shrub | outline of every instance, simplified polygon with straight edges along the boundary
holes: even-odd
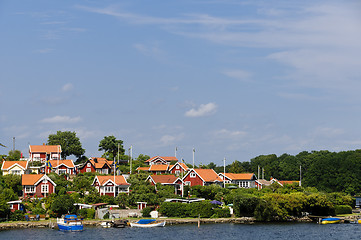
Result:
[[[229,207],[225,207],[227,208],[217,208],[213,209],[214,213],[212,216],[212,217],[217,218],[226,218],[231,217],[230,211]]]
[[[13,221],[20,221],[24,220],[24,212],[20,210],[15,210],[14,212],[10,212],[10,220]]]
[[[250,217],[254,216],[254,214],[255,210],[259,203],[259,198],[255,196],[251,195],[247,195],[243,194],[244,195],[239,195],[235,196],[233,202],[234,212],[235,216],[240,217]]]
[[[149,207],[144,207],[146,208],[143,208],[141,212],[142,212],[142,216],[145,217],[150,217],[150,212],[153,210]]]
[[[348,205],[336,205],[335,208],[335,213],[336,215],[341,214],[351,214],[352,212],[352,207]]]

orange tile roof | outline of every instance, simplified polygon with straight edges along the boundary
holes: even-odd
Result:
[[[41,179],[44,175],[45,174],[25,174],[23,175],[22,176],[22,185],[33,185]]]
[[[177,161],[179,160],[175,157],[169,156],[156,156],[154,157],[153,157],[145,161],[146,162],[150,162],[156,160],[158,158],[168,162],[173,161]]]
[[[189,169],[187,165],[185,163],[181,162],[178,162],[174,165],[169,165],[169,169],[172,169],[174,166],[178,164],[179,165],[186,171],[190,170]]]
[[[102,185],[103,185],[110,180],[111,180],[113,183],[115,178],[115,184],[118,185],[130,185],[122,175],[118,175],[120,176],[96,176],[96,177],[98,180],[101,186]]]
[[[149,169],[149,167],[139,167],[135,170],[146,171],[150,170]]]
[[[164,183],[164,184],[166,183],[170,184],[174,183],[177,179],[177,177],[173,175],[150,175],[152,176],[148,176],[152,178],[155,183]]]
[[[63,164],[69,168],[73,168],[75,167],[73,161],[71,160],[49,160],[49,161],[54,169],[55,168],[59,165],[58,164],[60,165]]]
[[[29,148],[30,152],[35,153],[33,152],[50,153],[55,153],[60,152],[61,154],[61,145],[30,145]]]
[[[227,177],[233,180],[251,180],[254,175],[253,173],[225,173],[226,177]]]
[[[149,171],[167,171],[169,166],[167,165],[163,165],[164,164],[160,165],[151,165],[149,169]]]
[[[96,169],[100,169],[103,168],[104,165],[108,165],[110,168],[113,163],[113,161],[110,161],[105,158],[96,158],[92,158],[88,160],[93,164]],[[95,159],[96,159],[97,159],[96,161],[98,162],[95,162]]]
[[[211,182],[218,181],[222,182],[223,180],[223,179],[219,177],[217,173],[212,169],[194,169],[195,172],[206,182]]]
[[[3,170],[7,170],[12,167],[16,164],[17,164],[24,169],[26,169],[28,164],[28,162],[26,161],[4,161],[1,169]]]

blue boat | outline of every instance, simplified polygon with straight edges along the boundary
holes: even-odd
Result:
[[[60,231],[83,231],[83,226],[82,219],[78,218],[77,215],[65,215],[65,216],[59,219],[57,219],[57,223]]]

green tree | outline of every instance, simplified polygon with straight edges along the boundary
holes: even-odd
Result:
[[[73,213],[75,212],[74,201],[71,197],[70,195],[66,194],[62,195],[60,195],[56,197],[55,198],[51,205],[50,209],[59,216],[63,215],[61,214]]]
[[[240,173],[244,172],[244,170],[240,162],[236,160],[230,165],[228,172],[233,173]]]
[[[19,150],[10,150],[8,154],[8,156],[6,160],[11,161],[19,161],[21,157],[21,151]]]
[[[61,155],[63,159],[65,159],[69,156],[71,155],[75,155],[78,159],[85,153],[85,151],[82,147],[82,145],[78,137],[77,137],[75,132],[65,131],[63,132],[58,130],[56,134],[50,134],[48,138],[48,145],[61,145],[62,150]]]
[[[118,140],[113,136],[105,136],[104,139],[101,140],[99,144],[99,151],[105,151],[104,156],[108,156],[106,157],[110,160],[112,160],[117,156],[118,152],[118,146],[119,148],[119,154],[120,156],[124,155],[125,151],[123,147],[123,142],[122,140]]]

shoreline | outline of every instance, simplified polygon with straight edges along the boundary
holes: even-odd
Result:
[[[257,221],[252,217],[241,217],[239,218],[188,218],[183,219],[181,218],[158,218],[158,220],[166,221],[167,225],[192,224],[206,224],[213,223],[213,224],[222,223],[248,224],[262,223]],[[51,220],[31,221],[20,221],[12,222],[0,223],[0,231],[7,230],[15,229],[38,228],[50,228],[52,229],[56,227],[56,219],[49,219]],[[100,226],[102,222],[111,221],[110,219],[106,219],[102,220],[84,220],[83,223],[84,226],[92,227]],[[291,221],[286,222],[300,222],[298,223],[312,222],[311,218],[301,218],[299,219],[294,219]],[[140,219],[126,219],[131,222],[137,221]]]

